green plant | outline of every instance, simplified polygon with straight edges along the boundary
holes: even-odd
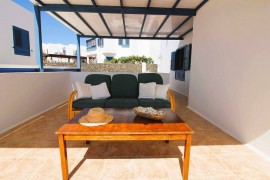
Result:
[[[153,64],[154,62],[152,58],[151,57],[139,56],[133,56],[135,55],[131,56],[118,58],[114,58],[109,61],[106,62],[109,63],[125,63],[140,64],[144,62],[147,64]]]

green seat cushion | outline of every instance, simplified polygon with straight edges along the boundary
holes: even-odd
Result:
[[[156,82],[156,84],[163,84],[163,80],[160,74],[156,73],[142,73],[138,74],[138,83],[143,83]]]
[[[87,99],[78,99],[73,101],[72,106],[73,108],[78,109],[88,108],[101,107],[105,107],[105,104],[108,99],[98,99],[94,100],[90,98],[85,98]]]
[[[91,74],[87,76],[86,75],[85,82],[87,84],[96,85],[100,84],[104,82],[106,82],[109,92],[111,88],[110,89],[111,85],[111,77],[110,75],[100,74]]]
[[[143,107],[147,107],[160,108],[170,108],[171,106],[170,102],[166,100],[160,99],[139,99],[139,105]]]
[[[114,98],[137,98],[138,96],[138,84],[136,76],[131,74],[117,74],[112,77],[111,90],[111,97]]]
[[[111,98],[105,103],[105,107],[108,108],[133,108],[138,106],[139,105],[138,100],[139,99],[133,98]]]

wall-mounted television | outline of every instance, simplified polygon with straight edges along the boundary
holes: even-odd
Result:
[[[175,71],[176,70],[183,70],[185,71],[190,70],[191,57],[191,53],[192,45],[190,44],[185,46],[184,46],[171,53],[171,70]]]

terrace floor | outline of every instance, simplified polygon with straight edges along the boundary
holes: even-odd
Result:
[[[71,174],[71,179],[95,179],[99,180],[122,179],[126,180],[131,179],[142,179],[172,180],[181,179],[181,173],[183,146],[182,142],[171,141],[168,144],[163,141],[157,142],[152,141],[146,142],[93,142],[86,144],[83,142],[68,142],[68,150],[69,170]],[[262,180],[270,179],[270,163],[266,161],[233,138],[228,135],[199,116],[186,108],[187,104],[187,98],[176,93],[177,111],[178,115],[193,128],[195,132],[193,139],[191,151],[190,173],[189,174],[190,179],[224,179]],[[27,122],[0,136],[0,179],[25,179],[29,180],[44,179],[62,179],[57,137],[54,133],[61,125],[65,123],[67,105],[62,105],[47,112]]]

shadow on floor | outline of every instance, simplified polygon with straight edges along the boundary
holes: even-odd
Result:
[[[84,163],[88,159],[141,159],[172,158],[177,158],[179,161],[179,166],[180,168],[179,170],[182,174],[183,165],[183,161],[182,157],[183,155],[179,149],[176,145],[171,143],[167,143],[163,141],[159,142],[143,142],[139,141],[133,142],[128,141],[124,142],[116,141],[118,142],[91,142],[85,146],[89,146],[83,157],[70,172],[69,177],[71,178]]]
[[[62,125],[66,123],[67,113],[67,105],[62,105],[59,107],[51,110],[28,122],[23,124],[4,134],[0,135],[0,148],[58,148],[58,139],[54,132],[62,126]],[[216,127],[193,112],[186,108],[187,104],[187,97],[177,94],[175,94],[177,108],[176,113],[194,130],[194,134],[192,138],[192,146],[213,145],[240,145],[239,142]],[[69,142],[68,147],[85,147],[85,141],[77,142]],[[178,146],[183,146],[183,142],[176,142],[170,141],[174,142],[169,144],[170,148],[173,148],[171,144],[174,144],[176,148],[178,144]],[[129,147],[132,144],[137,144],[135,143],[129,143]]]

